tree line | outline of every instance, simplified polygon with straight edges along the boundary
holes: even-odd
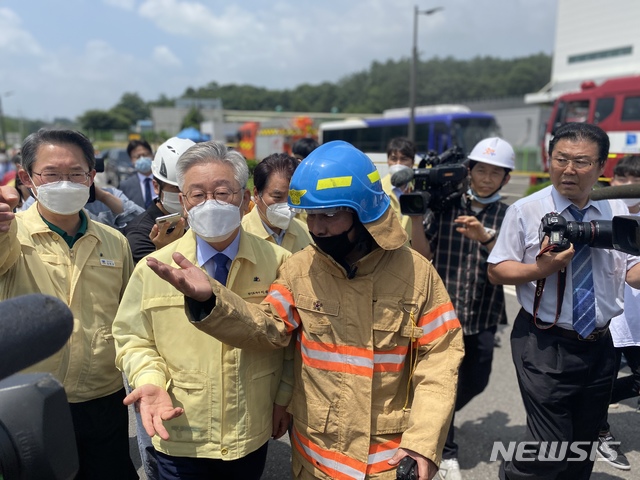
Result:
[[[222,86],[214,80],[204,86],[186,88],[180,98],[220,98],[225,109],[240,110],[276,110],[309,112],[380,113],[386,109],[408,106],[409,90],[410,58],[382,62],[374,61],[368,69],[350,74],[333,83],[325,82],[315,85],[306,83],[291,89],[277,90],[248,85],[227,84]],[[541,53],[513,59],[503,59],[487,56],[474,58],[470,60],[458,60],[451,57],[419,61],[417,66],[416,105],[426,105],[448,103],[462,103],[466,101],[520,96],[540,90],[550,79],[552,58],[548,55]],[[76,124],[84,130],[127,130],[138,121],[150,118],[150,108],[154,106],[173,106],[176,99],[161,95],[156,100],[146,101],[137,93],[129,92],[124,94],[115,106],[107,110],[92,109],[85,112],[76,119]],[[199,112],[194,111],[189,114],[184,126],[190,126],[200,118]],[[45,122],[28,121],[28,130],[40,128]],[[7,119],[8,127],[17,119]]]

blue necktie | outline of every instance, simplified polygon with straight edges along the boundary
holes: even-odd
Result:
[[[219,253],[214,256],[215,266],[214,279],[226,287],[226,283],[229,271],[228,270],[227,265],[229,258],[225,254]]]
[[[596,322],[595,296],[592,272],[592,265],[590,251],[590,247],[585,244],[574,245],[575,253],[571,261],[572,271],[573,293],[573,329],[584,338],[588,336],[595,328]],[[579,210],[573,205],[567,207],[577,222],[582,222],[587,209]]]
[[[145,197],[145,208],[149,208],[152,202],[151,180],[152,179],[148,177],[144,179],[144,183],[145,191],[144,193]]]

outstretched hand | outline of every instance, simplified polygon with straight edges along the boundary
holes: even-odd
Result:
[[[474,216],[468,216],[464,215],[462,216],[458,216],[454,221],[456,225],[456,231],[469,239],[482,242],[487,240],[489,236],[485,229],[484,225]]]
[[[169,440],[169,435],[162,422],[168,420],[178,417],[184,413],[183,408],[177,407],[173,407],[171,399],[168,393],[163,388],[150,384],[145,384],[135,389],[122,401],[126,405],[136,404],[136,408],[140,411],[142,422],[146,432],[151,436],[157,434],[164,440]]]
[[[182,254],[175,252],[173,255],[173,259],[180,268],[175,268],[156,259],[150,256],[146,258],[148,266],[160,277],[168,282],[186,296],[200,302],[208,301],[213,295],[208,277],[205,272],[185,258]]]

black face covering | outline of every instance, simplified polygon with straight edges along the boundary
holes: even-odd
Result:
[[[338,262],[342,261],[354,248],[357,242],[351,242],[348,237],[349,232],[354,228],[356,222],[354,221],[348,230],[337,235],[321,237],[316,236],[310,232],[312,238],[317,246],[324,252],[332,257]]]

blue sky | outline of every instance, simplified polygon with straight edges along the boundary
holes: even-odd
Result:
[[[432,15],[419,17],[418,42],[421,59],[451,56],[462,59],[488,55],[503,58],[513,58],[540,52],[553,53],[557,0],[327,0],[311,2],[286,0],[263,1],[171,0],[0,0],[0,94],[5,115],[50,120],[56,117],[74,118],[89,109],[108,109],[117,103],[124,92],[137,92],[144,100],[153,100],[163,93],[170,97],[180,96],[187,87],[200,87],[210,82],[248,84],[275,89],[292,88],[303,83],[334,82],[347,75],[367,68],[372,61],[396,60],[411,55],[414,4],[423,10],[441,5],[445,9]]]

